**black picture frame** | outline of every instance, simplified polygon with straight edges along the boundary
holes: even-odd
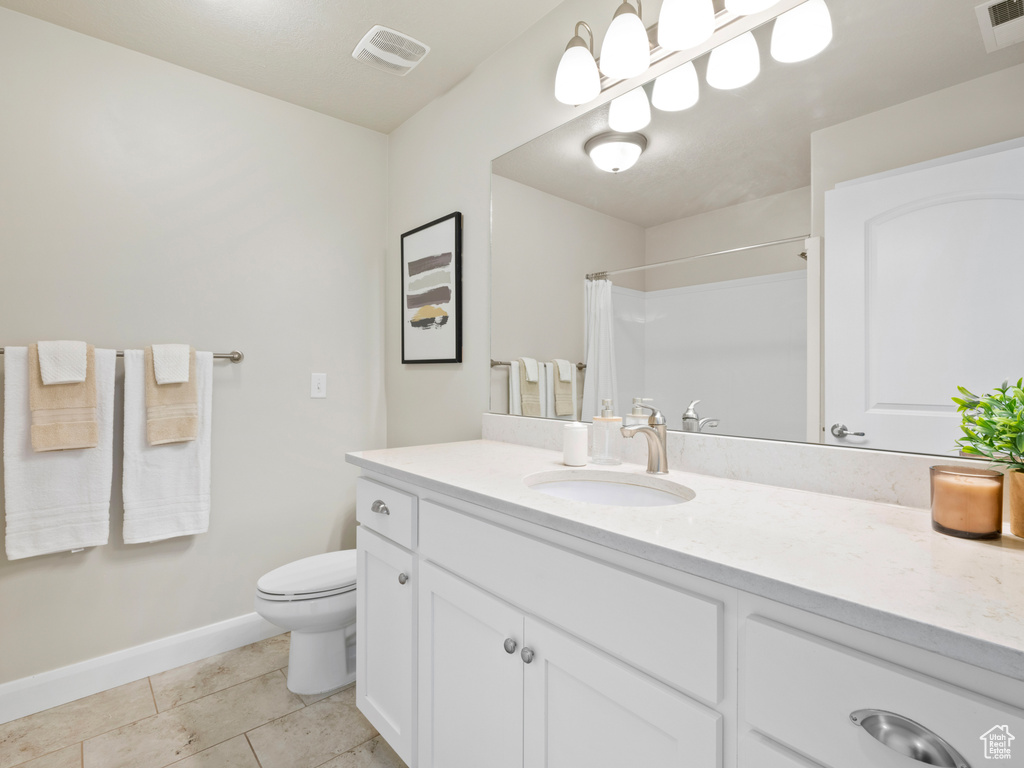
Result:
[[[401,261],[400,300],[402,351],[402,364],[462,363],[462,212],[454,212],[401,234]]]

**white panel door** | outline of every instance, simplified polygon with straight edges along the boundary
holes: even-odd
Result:
[[[405,762],[411,764],[412,748],[414,687],[413,683],[414,637],[414,585],[411,580],[413,556],[408,552],[361,526],[357,531],[357,706]]]
[[[525,768],[622,768],[626,766],[650,766],[660,768],[718,768],[721,764],[721,716],[635,670],[534,619],[527,616],[525,642],[533,657],[525,669],[524,732]]]
[[[1024,374],[1024,337],[1019,333],[1020,287],[1024,280],[1024,148],[1020,140],[841,185],[825,195],[825,325],[825,442],[836,444],[938,454],[954,451],[960,420],[951,401],[959,384],[981,392]],[[841,423],[864,437],[834,438],[830,426]]]
[[[430,564],[423,563],[419,575],[419,707],[418,746],[419,768],[523,768],[523,663],[520,656],[523,636],[523,614],[480,590]],[[506,651],[506,639],[515,643],[511,653]]]

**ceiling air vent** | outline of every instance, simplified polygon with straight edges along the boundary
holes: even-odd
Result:
[[[991,52],[1017,43],[1024,42],[1024,0],[996,0],[992,2],[986,2],[975,7],[987,52]]]
[[[353,58],[380,70],[403,76],[413,69],[429,53],[430,47],[400,32],[377,24],[361,40],[352,53]]]

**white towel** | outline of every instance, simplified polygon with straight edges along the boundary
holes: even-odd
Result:
[[[28,384],[28,356],[26,347],[6,347],[4,357],[5,404],[4,409],[4,460],[6,515],[6,552],[9,560],[106,544],[108,540],[110,499],[113,467],[113,424],[116,354],[114,350],[96,349],[94,358],[97,393],[98,446],[90,449],[35,453],[31,448]]]
[[[152,348],[155,378],[158,385],[181,383],[188,383],[191,352],[191,347],[186,344],[153,344]]]
[[[124,541],[129,545],[206,532],[209,524],[210,496],[212,392],[212,352],[196,352],[195,370],[198,406],[198,434],[194,441],[149,446],[146,428],[145,369],[143,350],[126,350],[124,357],[125,372],[123,497],[124,501]]]
[[[538,381],[539,373],[538,361],[532,358],[522,357],[521,359],[526,368],[526,380],[532,383]]]
[[[41,375],[44,385],[79,383],[85,382],[87,372],[87,344],[83,341],[58,340],[60,341],[39,341],[37,345]]]
[[[574,367],[568,360],[560,359],[554,359],[553,361],[557,366],[557,371],[560,382],[570,382],[572,378],[572,372]]]
[[[509,382],[509,413],[512,415],[522,415],[521,389],[520,382],[520,364],[518,360],[513,360],[510,365]]]

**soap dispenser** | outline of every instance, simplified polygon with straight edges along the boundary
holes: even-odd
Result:
[[[613,414],[612,399],[603,399],[601,413],[594,417],[593,428],[592,463],[606,465],[616,465],[621,463],[620,457],[622,436],[620,430],[622,426],[622,419]]]

